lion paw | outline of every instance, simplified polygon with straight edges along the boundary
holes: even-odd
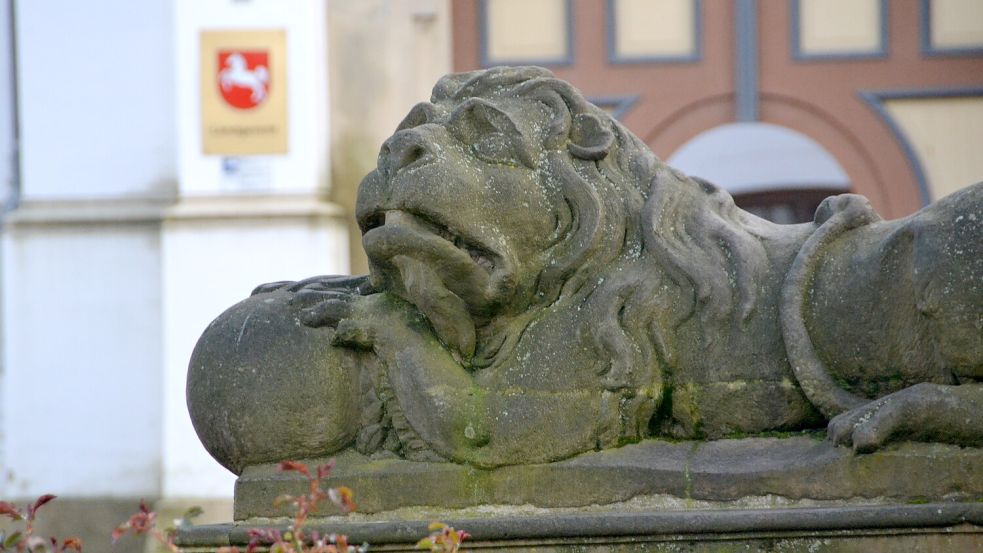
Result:
[[[827,433],[830,439],[837,445],[852,446],[855,452],[862,453],[874,451],[886,443],[904,417],[903,413],[906,409],[902,402],[888,396],[843,413],[833,418],[827,428]]]
[[[856,453],[866,453],[874,451],[893,441],[909,440],[941,442],[959,445],[979,446],[983,440],[980,424],[983,400],[983,389],[978,385],[947,385],[922,383],[904,389],[838,415],[831,420],[827,429],[828,436],[837,445],[851,446]]]
[[[302,322],[309,327],[334,326],[341,320],[351,316],[352,310],[351,304],[356,297],[372,293],[373,290],[366,276],[346,276],[325,275],[313,277],[299,281],[280,281],[260,285],[253,290],[251,295],[256,295],[284,290],[291,293],[290,305],[299,310]]]

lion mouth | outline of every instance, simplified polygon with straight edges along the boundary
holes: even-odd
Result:
[[[487,248],[455,232],[445,225],[425,214],[402,210],[376,211],[363,219],[360,225],[364,236],[375,229],[388,225],[409,226],[420,229],[452,245],[458,250],[468,255],[472,262],[490,274],[494,271],[497,265],[495,255]]]
[[[363,246],[369,258],[373,281],[381,288],[389,290],[416,306],[430,321],[441,340],[459,351],[463,359],[470,359],[476,348],[475,330],[492,314],[510,292],[507,263],[495,263],[495,257],[488,250],[431,218],[419,213],[400,210],[381,210],[359,220],[363,233]]]

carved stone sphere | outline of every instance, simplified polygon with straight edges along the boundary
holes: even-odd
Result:
[[[187,403],[196,432],[210,454],[225,467],[238,475],[246,465],[310,456],[311,452],[329,452],[338,450],[350,443],[357,428],[357,384],[343,350],[331,347],[332,328],[309,328],[301,323],[297,309],[289,304],[291,293],[277,291],[254,295],[228,309],[209,325],[199,340],[191,357],[187,383]]]

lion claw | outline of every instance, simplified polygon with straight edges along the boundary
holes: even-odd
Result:
[[[832,419],[827,428],[828,437],[837,445],[851,446],[856,453],[869,453],[881,448],[890,442],[904,440],[931,440],[935,437],[950,434],[949,443],[975,443],[979,433],[972,421],[977,420],[976,413],[980,392],[975,386],[956,386],[927,383],[920,383],[840,414]]]
[[[920,415],[920,411],[925,406],[924,387],[914,386],[889,395],[846,412],[831,420],[828,427],[828,436],[838,445],[852,446],[855,453],[869,453],[875,451],[895,439],[908,437],[909,431],[909,422]]]

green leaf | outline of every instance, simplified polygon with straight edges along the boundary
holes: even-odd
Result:
[[[202,515],[204,511],[201,507],[196,505],[189,508],[183,515],[183,519],[190,522],[192,520]]]
[[[3,542],[3,548],[7,549],[11,548],[18,544],[22,536],[22,532],[18,531],[12,534],[6,538]]]

